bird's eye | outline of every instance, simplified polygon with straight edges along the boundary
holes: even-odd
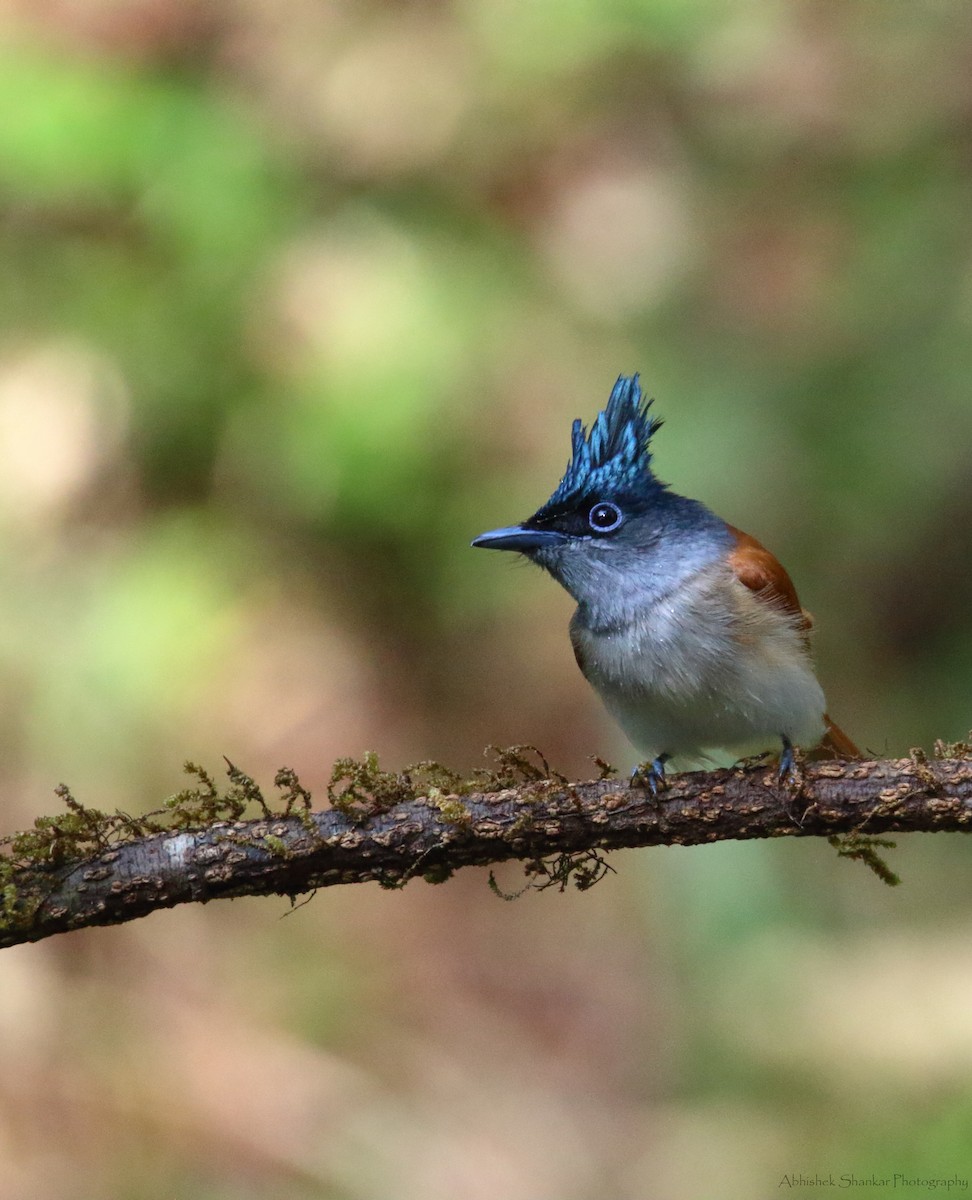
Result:
[[[596,533],[608,533],[618,528],[624,518],[620,509],[615,504],[608,502],[600,502],[592,507],[588,515],[588,522],[592,530]]]

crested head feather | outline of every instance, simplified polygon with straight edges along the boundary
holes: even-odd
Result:
[[[638,373],[630,377],[619,376],[605,408],[598,414],[589,433],[578,418],[572,425],[572,456],[562,480],[544,508],[560,507],[579,497],[636,494],[661,486],[651,471],[650,439],[662,423],[648,415],[652,399],[643,400]]]

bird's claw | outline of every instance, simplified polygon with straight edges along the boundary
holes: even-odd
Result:
[[[804,779],[802,765],[797,761],[794,748],[787,738],[783,737],[783,750],[780,757],[778,772],[778,780],[780,787],[789,791],[798,799],[802,796]],[[799,827],[803,828],[803,819],[809,809],[805,810],[803,817],[797,816],[790,808],[785,800],[782,807],[792,821]]]
[[[653,796],[666,787],[667,783],[664,765],[669,755],[663,754],[658,756],[649,763],[641,764],[635,768],[631,775],[631,786],[638,787],[646,787],[651,791]]]
[[[802,768],[797,762],[793,745],[787,738],[782,737],[783,749],[780,756],[778,771],[778,781],[781,786],[788,786],[792,788],[799,789],[803,781],[803,775]]]

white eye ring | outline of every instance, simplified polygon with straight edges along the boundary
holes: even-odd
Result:
[[[617,529],[623,521],[623,514],[618,506],[610,502],[599,502],[590,509],[588,516],[588,523],[593,532],[600,534],[609,533]]]

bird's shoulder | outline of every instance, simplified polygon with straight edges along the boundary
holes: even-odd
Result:
[[[813,616],[801,606],[795,587],[789,574],[776,557],[754,537],[735,527],[727,524],[732,543],[727,559],[730,569],[739,583],[792,618],[799,631],[807,638],[813,625]]]

